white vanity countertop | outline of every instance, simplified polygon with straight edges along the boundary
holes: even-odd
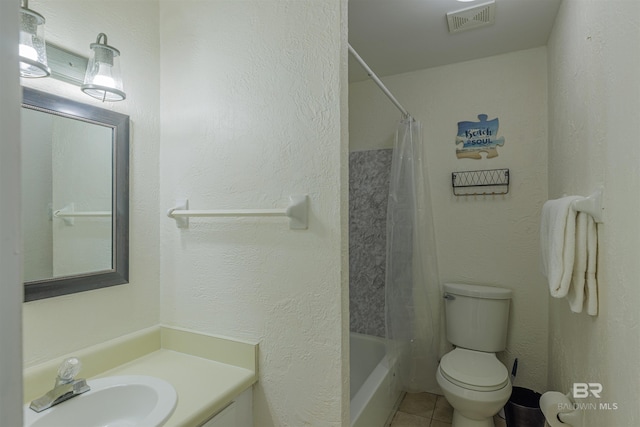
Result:
[[[257,345],[174,328],[157,326],[125,336],[25,369],[24,374],[24,403],[28,402],[48,391],[55,378],[58,365],[69,356],[77,357],[83,362],[79,377],[86,378],[90,386],[92,378],[122,375],[148,375],[166,380],[175,387],[179,400],[173,414],[164,427],[198,427],[226,406],[245,390],[257,382]]]
[[[255,381],[255,372],[250,370],[202,358],[171,350],[162,349],[105,372],[98,376],[135,375],[147,375],[163,379],[172,384],[178,393],[178,403],[174,412],[164,427],[197,427],[223,408],[243,391],[250,387]],[[90,378],[87,383],[91,385]]]

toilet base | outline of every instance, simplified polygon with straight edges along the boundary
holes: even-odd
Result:
[[[482,420],[477,420],[468,418],[463,415],[458,411],[454,409],[452,421],[452,427],[495,427],[495,425],[492,417]]]

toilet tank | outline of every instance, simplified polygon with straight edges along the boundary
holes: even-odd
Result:
[[[444,290],[447,340],[456,346],[468,349],[486,352],[497,352],[506,349],[506,344],[509,310],[512,293],[510,289],[488,286],[461,284],[444,284]]]

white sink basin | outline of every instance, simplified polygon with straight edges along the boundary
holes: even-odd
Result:
[[[172,385],[164,380],[148,376],[132,376],[106,377],[87,381],[91,390],[48,409],[38,413],[30,409],[28,403],[24,408],[24,427],[158,427],[163,425],[173,412],[177,403],[177,395]]]

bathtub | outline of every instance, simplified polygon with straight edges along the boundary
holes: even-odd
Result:
[[[390,363],[386,355],[385,342],[382,338],[351,332],[350,342],[350,427],[383,427],[395,409],[401,396],[401,390],[393,390],[394,363]]]

